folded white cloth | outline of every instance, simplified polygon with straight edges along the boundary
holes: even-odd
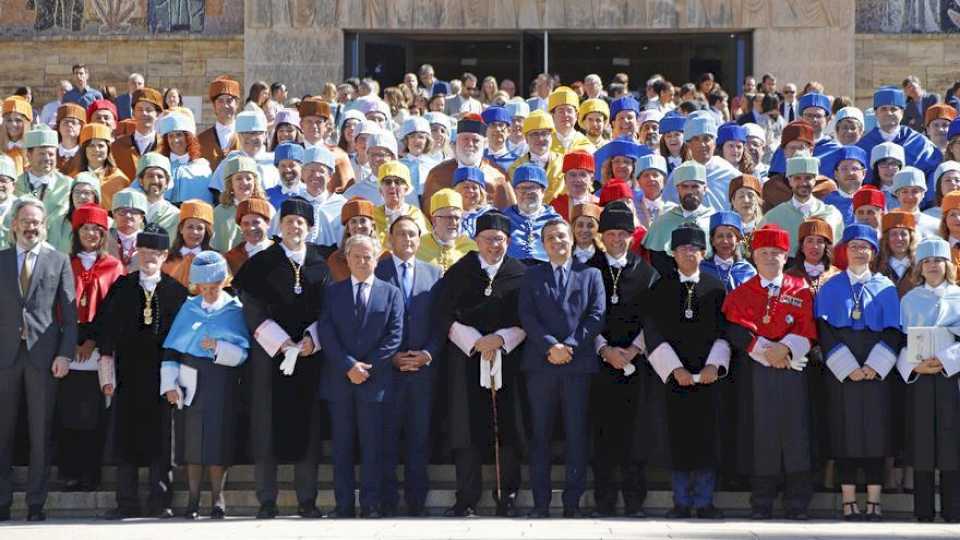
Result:
[[[480,385],[484,388],[491,389],[491,377],[493,380],[494,389],[499,390],[502,386],[502,353],[499,349],[494,352],[494,357],[492,362],[485,361],[481,357],[480,366]]]
[[[101,356],[98,366],[98,377],[101,390],[107,385],[111,385],[116,391],[116,384],[115,363],[112,356]],[[111,404],[112,400],[110,396],[104,396],[105,400],[105,408],[109,408]]]
[[[94,349],[86,361],[81,362],[76,360],[71,361],[68,368],[73,371],[99,371],[99,366],[100,354],[98,349]]]
[[[284,358],[279,367],[280,371],[286,376],[290,376],[293,375],[298,357],[301,351],[301,347],[298,346],[294,347],[288,347],[284,352]]]

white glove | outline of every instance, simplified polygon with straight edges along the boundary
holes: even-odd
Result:
[[[292,347],[288,347],[284,352],[284,358],[279,367],[280,371],[286,376],[291,376],[294,372],[297,360],[301,350],[299,346]]]
[[[803,371],[808,364],[808,360],[806,356],[796,359],[791,359],[790,364],[790,368],[797,371]]]
[[[624,366],[622,370],[623,374],[626,378],[630,376],[636,372],[636,368],[634,364],[633,363],[629,363]]]

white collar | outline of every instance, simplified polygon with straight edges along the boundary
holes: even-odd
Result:
[[[581,262],[585,262],[594,256],[596,252],[596,247],[592,245],[587,248],[583,248],[577,247],[574,248],[574,256],[578,258]]]
[[[869,268],[861,275],[854,274],[852,268],[848,268],[846,272],[849,278],[851,285],[859,283],[864,284],[873,276]]]
[[[948,240],[951,246],[952,247],[956,246],[959,242],[960,244],[960,239],[958,239],[952,236],[950,236]]]
[[[234,133],[235,129],[235,124],[225,125],[215,121],[215,127],[218,134],[225,133],[230,134]]]
[[[687,211],[687,210],[682,208],[682,206],[677,207],[680,209],[684,218],[690,217],[695,215],[699,212],[700,208],[699,206],[696,210],[691,211]]]
[[[855,193],[848,193],[842,190],[843,189],[838,189],[837,188],[836,193],[843,198],[848,199],[852,199],[852,198]]]
[[[577,133],[575,129],[571,129],[570,133],[566,136],[562,136],[558,131],[554,131],[554,135],[563,148],[566,150],[571,146],[575,139]]]
[[[252,257],[272,245],[272,241],[268,238],[266,238],[258,244],[251,244],[245,241],[244,248],[248,255],[248,257]]]
[[[367,285],[367,290],[368,294],[371,289],[375,279],[375,275],[371,274],[367,279],[362,282]],[[360,282],[355,276],[351,275],[351,280],[352,288],[355,290]]]
[[[778,289],[782,287],[783,277],[782,273],[772,280],[767,280],[766,278],[760,277],[761,287],[767,288],[771,285]]]
[[[191,255],[195,255],[199,254],[202,250],[200,246],[193,248],[189,248],[185,246],[180,248],[180,255],[184,257]]]
[[[171,164],[176,163],[185,163],[189,162],[189,154],[184,154],[182,155],[171,152],[169,157]]]
[[[84,269],[89,271],[93,266],[99,257],[99,253],[95,252],[80,251],[77,255]]]
[[[63,157],[67,158],[71,158],[75,156],[78,152],[80,148],[79,144],[70,149],[65,148],[62,144],[58,146],[58,154]]]
[[[159,271],[154,274],[155,275],[149,276],[146,275],[141,272],[139,275],[139,282],[142,288],[147,291],[152,292],[156,287],[161,280],[163,274]]]
[[[30,183],[35,189],[41,186],[49,184],[53,178],[53,172],[43,176],[35,176],[32,172],[28,171],[28,178]]]
[[[146,134],[142,134],[137,131],[133,131],[134,138],[138,143],[143,142],[150,143],[155,142],[156,138],[156,132],[152,131]]]
[[[310,194],[307,190],[304,185],[301,184],[301,186],[298,191],[294,192],[288,192],[295,195],[298,194],[302,197],[309,202],[318,204],[326,202],[330,195],[326,190],[322,190],[318,195],[314,196]]]
[[[7,144],[7,150],[13,150],[11,149],[18,148],[23,149],[24,147],[22,140],[20,141],[8,141]]]
[[[698,283],[700,279],[700,273],[698,269],[694,274],[688,276],[684,274],[678,270],[678,272],[680,283]]]
[[[931,287],[929,284],[924,284],[925,289],[932,292],[937,296],[941,298],[945,295],[948,289],[949,284],[945,279],[941,284],[935,287]]]
[[[478,255],[479,262],[480,260],[481,269],[486,272],[491,279],[496,276],[496,275],[503,263],[504,259],[502,258],[498,262],[494,264],[490,264],[486,262],[483,258]]]
[[[121,232],[117,229],[117,236],[122,245],[128,244],[132,242],[135,242],[138,235],[136,232],[132,234],[128,235]]]
[[[281,194],[286,195],[295,195],[300,194],[302,190],[306,195],[306,190],[301,188],[305,185],[298,179],[294,186],[289,188],[284,184],[282,182],[279,184],[280,188]],[[326,190],[323,190],[318,198],[322,197],[327,193]]]
[[[520,215],[521,216],[527,219],[535,219],[541,215],[545,210],[545,206],[541,206],[534,212],[529,214],[523,211],[519,205],[517,205],[517,210]]]
[[[549,151],[542,155],[538,155],[530,151],[528,154],[529,158],[529,162],[533,163],[538,165],[545,166],[548,161],[549,157]]]
[[[40,242],[32,248],[28,250],[24,249],[23,247],[18,244],[16,245],[16,249],[18,257],[22,256],[26,253],[30,253],[34,255],[39,255],[40,250],[43,244],[44,243]]]
[[[802,203],[795,197],[790,198],[791,204],[797,209],[802,211],[805,210],[811,210],[814,203],[814,198],[811,196],[806,202]]]
[[[899,277],[902,277],[904,273],[909,267],[911,264],[911,260],[907,257],[899,258],[895,257],[891,257],[888,261],[891,268],[896,272]]]
[[[201,305],[202,309],[208,312],[216,311],[224,307],[231,297],[226,292],[221,290],[219,295],[215,302],[209,305],[205,300],[201,299]]]
[[[648,199],[645,196],[642,200],[644,204],[644,206],[648,208],[660,210],[663,206],[663,202],[662,197],[658,198],[654,200]]]
[[[628,261],[627,252],[623,252],[625,253],[619,257],[615,258],[608,253],[605,254],[608,265],[612,267],[619,268],[623,268],[627,265]]]
[[[899,134],[899,130],[894,130],[891,134],[878,127],[878,131],[882,139],[886,142],[892,142]]]
[[[813,264],[804,261],[804,266],[806,273],[812,277],[816,277],[824,273],[825,269],[823,263]]]
[[[415,257],[411,257],[411,259],[407,261],[404,261],[398,257],[393,253],[391,256],[399,275],[402,266],[407,265],[409,270],[413,270],[415,266]]]
[[[728,259],[721,258],[719,255],[714,255],[714,263],[720,266],[724,266],[729,267],[735,265],[736,259],[732,257]]]
[[[569,257],[561,266],[562,266],[568,279],[570,274],[570,270],[572,266],[573,258]],[[551,262],[551,266],[554,273],[558,270],[559,266]]]
[[[306,246],[296,251],[290,249],[284,244],[282,243],[280,244],[287,258],[299,265],[302,265],[305,259],[306,250]]]

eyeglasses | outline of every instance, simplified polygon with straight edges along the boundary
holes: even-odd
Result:
[[[388,177],[381,180],[381,184],[385,186],[406,186],[407,182],[403,179],[392,177]]]
[[[796,92],[797,91],[789,90],[785,90],[784,93],[786,95],[794,95]]]
[[[852,174],[860,172],[866,170],[862,167],[855,167],[857,166],[851,167],[842,166],[837,168],[837,171],[843,174]]]
[[[384,151],[378,151],[372,152],[368,151],[367,153],[369,158],[386,159],[390,159],[393,157],[392,153]]]

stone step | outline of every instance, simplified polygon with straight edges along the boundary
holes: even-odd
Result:
[[[68,492],[54,491],[49,494],[46,509],[50,516],[66,518],[95,517],[115,507],[115,494],[110,491],[84,492]],[[229,514],[236,516],[251,516],[255,514],[259,506],[253,489],[228,489],[224,493]],[[731,517],[741,517],[749,515],[749,493],[721,491],[715,494],[715,504]],[[819,493],[814,495],[810,509],[811,515],[823,518],[832,518],[838,515],[841,501],[839,493]],[[890,494],[883,497],[883,507],[885,514],[894,519],[908,519],[912,512],[912,495]],[[432,514],[440,514],[455,501],[455,490],[450,486],[431,490],[428,495],[427,505]],[[655,490],[648,493],[645,507],[651,515],[661,515],[672,506],[672,493],[667,490]],[[278,505],[282,514],[295,514],[297,503],[295,491],[283,488],[279,493]],[[320,489],[317,499],[317,506],[323,510],[333,508],[334,498],[332,488]],[[15,518],[25,516],[26,510],[23,492],[17,492],[14,496],[12,511]],[[481,513],[491,513],[495,506],[489,490],[485,490],[480,506]],[[533,501],[531,492],[525,488],[519,494],[519,506],[524,509],[532,507]],[[187,505],[187,493],[178,489],[174,498],[174,506],[179,512]],[[552,507],[558,512],[562,507],[561,490],[557,489],[553,492]],[[593,490],[587,490],[581,505],[587,509],[593,506]],[[210,502],[209,492],[204,491],[201,501],[201,512],[209,512]],[[865,502],[861,494],[861,505]]]

